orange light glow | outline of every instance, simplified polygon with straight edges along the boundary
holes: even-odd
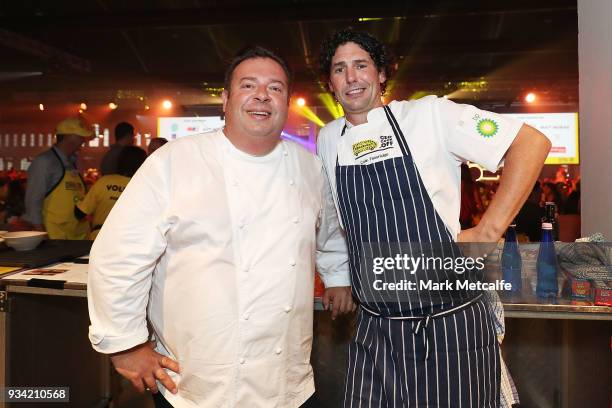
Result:
[[[534,103],[536,99],[536,95],[534,93],[530,92],[525,97],[525,101],[528,103]]]

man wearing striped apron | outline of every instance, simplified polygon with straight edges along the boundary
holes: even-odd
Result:
[[[413,101],[392,102],[384,107],[381,97],[390,73],[390,62],[383,45],[370,34],[344,30],[330,36],[321,47],[321,72],[328,77],[328,85],[347,115],[321,129],[318,146],[348,242],[353,293],[360,305],[356,334],[350,345],[345,397],[346,407],[486,407],[511,406],[512,394],[503,396],[505,375],[499,351],[498,335],[503,333],[503,315],[498,301],[479,291],[455,291],[442,289],[414,294],[396,292],[396,302],[389,298],[363,261],[367,248],[384,246],[414,256],[413,245],[431,246],[455,258],[460,252],[455,242],[496,242],[521,206],[539,173],[551,143],[535,129],[496,114],[434,97]],[[494,172],[505,159],[505,170],[497,193],[478,226],[461,232],[459,225],[460,191],[460,164],[467,160],[479,162]],[[426,270],[426,274],[404,275],[400,278],[444,280]]]

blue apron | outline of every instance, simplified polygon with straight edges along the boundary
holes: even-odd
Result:
[[[497,407],[499,403],[499,382],[500,372],[499,349],[491,310],[478,291],[429,292],[426,296],[414,295],[392,301],[371,290],[371,274],[362,264],[364,248],[402,242],[434,247],[434,253],[457,257],[460,253],[452,236],[435,209],[422,181],[404,136],[391,110],[385,105],[384,110],[403,156],[364,165],[336,166],[336,183],[340,215],[347,234],[353,294],[360,303],[355,337],[350,343],[344,407]],[[397,278],[416,279],[430,278],[438,282],[454,277],[429,271],[429,276],[406,274]]]

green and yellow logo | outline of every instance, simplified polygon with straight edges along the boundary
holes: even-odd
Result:
[[[371,151],[376,149],[378,145],[374,140],[364,140],[357,143],[352,146],[354,156],[357,156],[362,153],[366,151]]]
[[[493,137],[498,131],[498,126],[496,122],[490,119],[481,119],[477,124],[477,130],[483,137],[488,138]]]

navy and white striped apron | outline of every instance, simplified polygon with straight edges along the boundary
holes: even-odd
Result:
[[[353,291],[361,306],[358,314],[356,334],[349,347],[349,360],[344,403],[345,407],[497,407],[499,403],[499,383],[500,371],[499,350],[491,310],[480,294],[467,291],[448,297],[434,291],[434,296],[419,296],[395,303],[382,298],[377,299],[361,266],[362,245],[408,242],[429,245],[440,243],[456,257],[459,253],[451,234],[436,211],[413,161],[410,150],[402,132],[390,109],[384,106],[385,112],[403,156],[366,165],[343,166],[336,164],[336,184],[341,217],[347,233]],[[449,276],[436,276],[435,280],[444,280]]]

